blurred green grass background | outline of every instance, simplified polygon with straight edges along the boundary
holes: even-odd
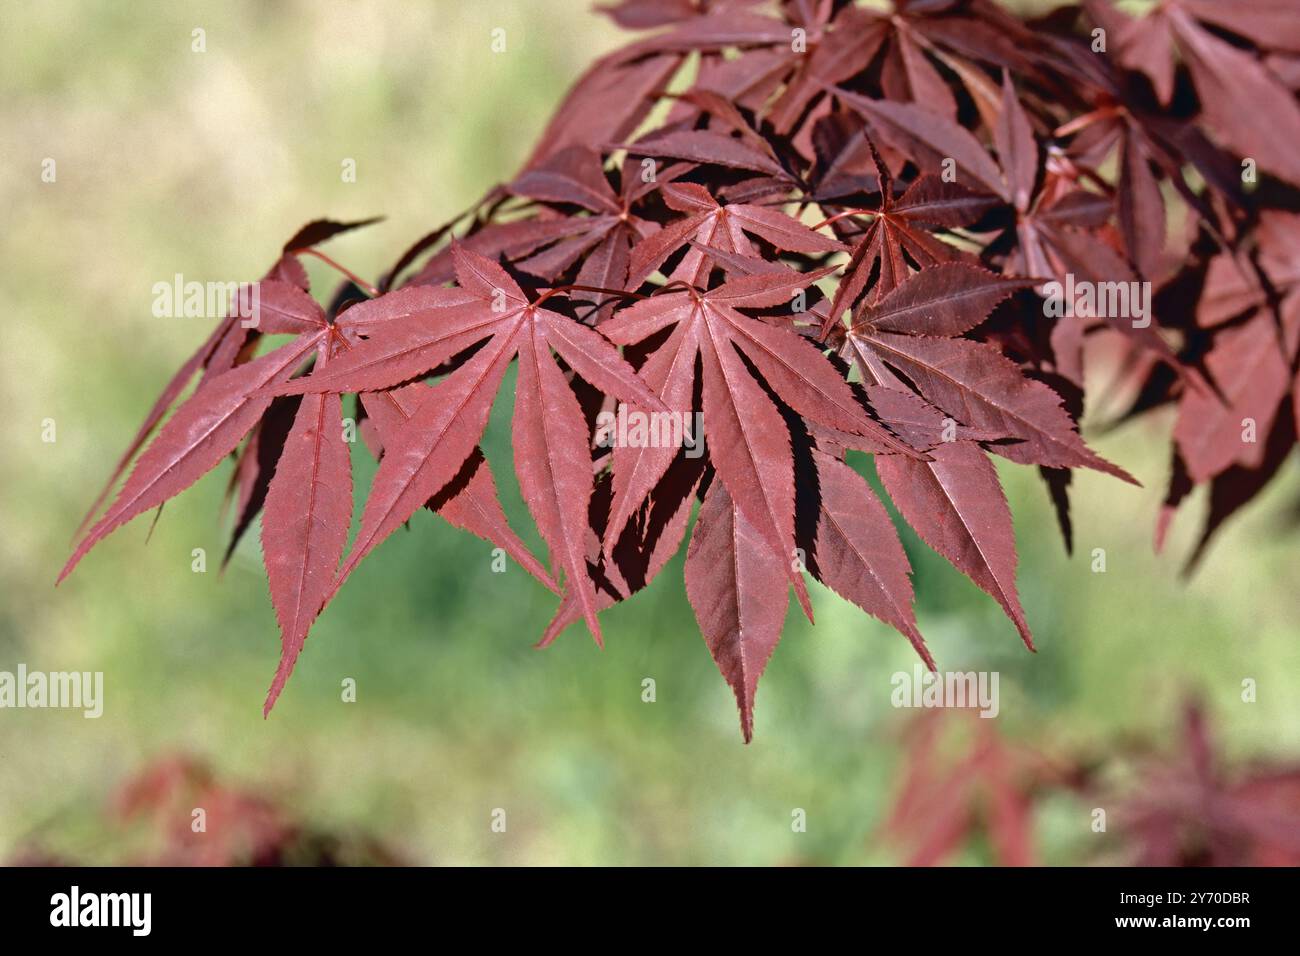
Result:
[[[576,627],[544,653],[530,649],[553,611],[553,599],[516,567],[494,575],[489,546],[423,513],[365,564],[319,623],[272,718],[260,716],[279,645],[253,532],[222,578],[216,569],[226,538],[217,517],[227,467],[169,505],[146,547],[147,518],[114,535],[56,592],[52,585],[80,516],[168,375],[208,332],[204,320],[153,318],[152,284],[172,278],[225,281],[259,276],[288,235],[309,218],[387,215],[386,222],[331,243],[331,255],[373,276],[412,241],[515,172],[570,82],[620,35],[583,0],[221,3],[50,0],[0,11],[0,255],[4,308],[0,669],[104,670],[105,716],[91,721],[72,711],[0,711],[0,860],[32,835],[89,861],[109,857],[92,823],[107,794],[155,754],[199,753],[225,775],[284,797],[310,821],[367,830],[421,863],[725,864],[898,862],[877,833],[896,788],[904,713],[889,707],[890,675],[915,663],[905,640],[815,584],[816,629],[794,613],[757,696],[757,741],[742,746],[732,696],[712,665],[685,600],[680,556],[648,591],[607,614],[605,652]],[[1170,423],[1155,419],[1093,441],[1100,452],[1141,477],[1143,491],[1090,472],[1074,482],[1076,556],[1065,556],[1046,497],[1030,468],[1002,469],[1021,544],[1020,591],[1041,651],[1029,655],[996,605],[905,531],[916,572],[919,623],[943,669],[1000,670],[1004,732],[1050,750],[1105,750],[1126,735],[1174,736],[1178,703],[1190,689],[1205,695],[1228,753],[1252,757],[1300,753],[1296,537],[1278,528],[1300,486],[1294,468],[1224,533],[1191,583],[1177,577],[1204,501],[1184,510],[1165,558],[1150,550]],[[1045,861],[1076,862],[1092,851],[1086,811],[1067,809],[1039,821]],[[507,407],[498,405],[486,445],[516,529],[528,527],[511,475]],[[490,30],[506,27],[507,53],[491,53]],[[1259,682],[1258,703],[1240,702],[1245,677]],[[207,549],[208,573],[190,571],[194,547]],[[1107,573],[1090,572],[1092,548],[1106,549]],[[641,702],[642,678],[657,680],[657,703]],[[341,702],[340,681],[357,680],[357,703]],[[807,833],[791,832],[794,807],[808,811]],[[509,812],[506,834],[489,829],[496,807]],[[57,183],[41,182],[44,158],[57,160]],[[191,52],[193,29],[206,30],[206,53]],[[41,441],[44,419],[56,421],[57,442]],[[339,176],[345,158],[356,160],[356,183]],[[320,293],[334,278],[312,269]],[[359,465],[360,493],[374,471]]]

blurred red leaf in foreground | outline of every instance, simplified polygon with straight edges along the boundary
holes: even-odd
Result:
[[[1035,811],[1045,798],[1059,795],[1079,801],[1080,834],[1090,833],[1094,809],[1106,810],[1107,829],[1094,850],[1085,851],[1085,862],[1149,866],[1300,866],[1300,763],[1275,764],[1253,763],[1233,769],[1216,754],[1203,709],[1188,703],[1176,749],[1168,753],[1147,744],[1117,748],[1100,761],[1089,755],[1048,756],[1041,748],[1004,738],[995,720],[985,720],[968,711],[925,711],[905,729],[906,763],[903,780],[882,831],[886,843],[902,853],[908,866],[929,866],[954,862],[962,853],[985,843],[995,865],[1024,866],[1044,862],[1034,829]]]
[[[74,865],[79,862],[112,863],[117,865],[230,867],[267,866],[402,865],[405,861],[388,847],[363,833],[331,831],[308,823],[286,803],[219,779],[205,763],[190,756],[176,755],[159,758],[126,781],[110,799],[96,832],[96,843],[107,846],[108,861],[97,851],[91,860],[68,859],[70,854],[45,847],[38,838],[30,840],[6,865]]]

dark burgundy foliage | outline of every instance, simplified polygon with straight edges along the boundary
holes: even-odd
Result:
[[[686,590],[713,658],[735,693],[748,740],[756,685],[781,635],[790,589],[811,618],[806,573],[900,631],[931,662],[915,622],[909,563],[883,504],[845,456],[866,452],[903,519],[1002,606],[1027,646],[1033,638],[1016,590],[1016,550],[1010,514],[990,455],[1039,468],[1069,541],[1070,469],[1089,468],[1134,482],[1081,438],[1085,344],[1098,341],[1128,403],[1116,421],[1173,408],[1172,479],[1157,541],[1194,485],[1209,484],[1210,514],[1198,549],[1275,475],[1295,444],[1300,312],[1300,17],[1292,0],[1168,0],[1140,20],[1096,0],[1026,23],[989,0],[898,0],[891,15],[837,0],[626,0],[605,10],[624,26],[653,32],[597,62],[572,89],[518,176],[415,244],[373,288],[356,278],[326,311],[311,298],[300,256],[351,224],[314,222],[296,234],[261,283],[257,326],[228,317],[168,384],[111,478],[110,489],[135,460],[121,490],[75,550],[64,577],[99,540],[233,456],[236,538],[257,518],[284,651],[266,706],[277,698],[314,620],[358,563],[423,506],[503,549],[560,599],[542,645],[580,619],[600,642],[599,612],[646,586],[681,546],[696,498],[701,500],[685,563]],[[549,553],[543,564],[507,525],[479,439],[510,363],[518,362],[513,427],[516,478]],[[621,404],[644,414],[703,415],[705,452],[600,442],[596,414]],[[1045,282],[1151,282],[1154,308],[1150,324],[1099,309],[1058,316],[1044,306]],[[340,432],[341,395],[358,394],[367,445],[382,458],[352,545],[351,451]],[[294,337],[261,355],[266,334]]]

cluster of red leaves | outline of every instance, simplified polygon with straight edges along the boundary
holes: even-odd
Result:
[[[363,834],[328,831],[301,821],[299,814],[279,800],[221,779],[204,763],[183,754],[154,759],[128,779],[114,795],[104,815],[102,838],[117,856],[115,861],[123,865],[227,867],[256,866],[401,865],[402,859],[376,840]],[[19,852],[10,865],[73,865],[71,861],[34,843]],[[195,811],[202,809],[201,826],[197,825]]]
[[[1132,400],[1121,419],[1170,403],[1178,408],[1168,516],[1195,483],[1211,484],[1212,511],[1205,537],[1270,478],[1295,442],[1300,220],[1299,37],[1291,0],[1172,0],[1134,21],[1099,0],[1024,22],[989,0],[900,0],[886,13],[841,0],[625,0],[606,11],[625,26],[654,32],[595,63],[568,95],[520,174],[405,253],[373,290],[358,279],[323,310],[311,299],[298,256],[349,224],[315,222],[293,239],[262,283],[258,326],[228,318],[169,384],[114,475],[114,482],[197,373],[199,385],[140,456],[120,492],[76,550],[64,575],[105,535],[184,489],[230,454],[235,456],[236,539],[257,515],[284,652],[266,707],[275,701],[317,615],[363,558],[423,506],[504,549],[562,600],[542,643],[580,619],[600,642],[599,612],[652,581],[686,537],[694,498],[702,501],[686,555],[686,590],[711,653],[736,696],[747,740],[757,682],[779,639],[791,590],[811,618],[805,572],[904,634],[929,663],[914,617],[909,563],[885,508],[845,454],[867,452],[897,510],[925,541],[994,598],[1033,647],[1014,581],[1017,559],[1010,514],[990,455],[1040,468],[1069,543],[1070,470],[1081,466],[1134,480],[1087,448],[1076,427],[1084,405],[1084,342],[1103,336],[1117,341]],[[516,479],[549,552],[549,572],[507,526],[479,443],[498,386],[517,359],[513,436]],[[1046,280],[1153,283],[1155,322],[1081,311],[1051,318],[1040,294]],[[606,444],[598,421],[619,402],[645,414],[702,415],[706,451]],[[369,447],[382,459],[351,550],[344,556],[353,509],[348,450],[339,433],[340,396],[356,393]],[[295,338],[258,357],[259,339],[282,332]],[[1242,419],[1254,419],[1261,441],[1242,442]],[[1259,178],[1243,185],[1243,159]]]
[[[1171,755],[1144,754],[1136,769],[1140,787],[1116,793],[1113,785],[1102,791],[1098,801],[1114,800],[1116,809],[1110,818],[1129,839],[1131,863],[1156,866],[1300,866],[1300,765],[1263,765],[1226,769],[1215,749],[1203,710],[1190,704],[1184,715],[1181,752]]]
[[[1001,866],[1029,866],[1038,864],[1033,831],[1033,797],[1041,785],[1055,776],[1037,755],[1008,743],[999,734],[994,722],[967,711],[925,711],[905,729],[904,751],[907,755],[901,786],[881,833],[883,841],[903,852],[906,866],[940,866],[979,835],[986,837],[993,860]]]
[[[993,724],[969,711],[927,711],[908,726],[904,779],[880,836],[903,853],[908,866],[941,865],[971,846],[984,843],[997,866],[1038,865],[1035,810],[1045,798],[1059,795],[1087,804],[1079,810],[1080,832],[1091,832],[1091,809],[1106,809],[1107,830],[1090,857],[1100,863],[1149,866],[1300,866],[1300,765],[1257,765],[1225,769],[1215,752],[1203,709],[1190,703],[1184,711],[1181,739],[1172,753],[1157,751],[1145,743],[1117,747],[1109,757],[1054,755],[1003,738]]]

